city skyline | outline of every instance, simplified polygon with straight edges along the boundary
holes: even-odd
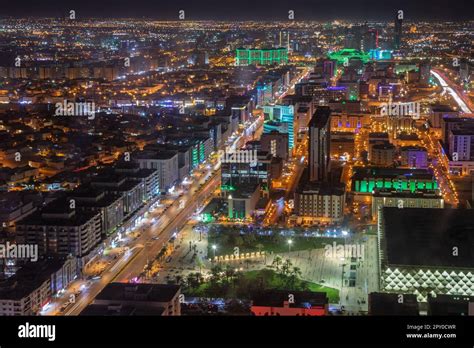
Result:
[[[325,329],[326,316],[351,344],[369,340],[365,330],[384,326],[387,342],[435,339],[443,343],[465,342],[464,321],[474,317],[474,21],[465,3],[421,2],[340,1],[242,2],[227,4],[212,0],[196,3],[186,0],[168,3],[50,1],[41,3],[25,2],[22,13],[18,5],[8,4],[0,16],[0,325],[21,344],[34,337],[59,343],[86,342],[90,336],[69,334],[100,319],[114,324],[117,333],[97,336],[97,344],[147,339],[148,322],[163,330],[182,322],[199,330],[179,340],[193,340],[211,327],[212,316],[228,328],[231,318],[239,317],[243,326],[253,323],[252,317],[272,318],[275,333],[286,315]],[[289,342],[300,342],[299,335],[288,335]],[[411,325],[411,321],[426,322],[427,326]],[[335,339],[326,333],[321,341]],[[353,326],[361,316],[363,326]]]

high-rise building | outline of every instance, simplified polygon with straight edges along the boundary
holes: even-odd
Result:
[[[290,35],[289,31],[281,31],[280,30],[279,35],[278,47],[286,47],[290,52]]]
[[[328,59],[327,59],[323,61],[323,75],[326,77],[332,78],[335,74],[336,70],[336,61]]]
[[[281,48],[257,49],[250,49],[240,48],[236,49],[236,65],[238,66],[259,65],[288,64],[288,49],[285,47],[279,47]]]
[[[288,134],[277,132],[279,131],[270,131],[272,132],[262,134],[260,141],[261,141],[261,150],[268,152],[274,157],[279,157],[285,160],[287,160],[289,156],[288,145]]]
[[[330,117],[331,111],[329,107],[325,106],[321,107],[318,107],[309,124],[309,181],[324,181],[327,177],[327,173],[329,169],[330,155]]]
[[[200,66],[205,66],[209,64],[209,56],[207,51],[197,50],[193,52],[193,53],[188,60],[188,61],[191,65]]]
[[[366,52],[377,49],[378,47],[378,33],[376,29],[370,29],[366,31],[363,33],[362,45],[361,49]]]
[[[430,79],[431,75],[431,66],[429,62],[424,62],[419,65],[419,74],[420,74],[419,78],[419,82],[421,85],[428,86],[429,84]]]
[[[264,133],[268,133],[272,131],[277,130],[288,134],[288,145],[289,150],[293,149],[298,130],[295,126],[294,115],[294,106],[292,105],[287,106],[283,105],[269,105],[263,107],[265,119],[270,121],[265,123],[264,128]]]
[[[349,32],[345,37],[344,43],[344,47],[348,49],[359,49],[360,47],[360,39],[353,33]]]
[[[393,42],[393,47],[395,50],[399,50],[401,46],[402,32],[402,25],[403,19],[400,18],[398,12],[397,15],[395,19],[394,33]]]

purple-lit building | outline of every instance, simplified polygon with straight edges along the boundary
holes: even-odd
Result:
[[[428,167],[428,160],[427,151],[424,147],[414,146],[407,146],[401,148],[400,153],[401,151],[401,160],[402,166],[406,166],[412,168],[418,168],[423,169]]]

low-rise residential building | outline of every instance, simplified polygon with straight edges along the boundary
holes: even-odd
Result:
[[[82,211],[79,209],[73,209],[68,205],[65,206],[61,199],[50,204],[42,210],[34,213],[19,221],[16,225],[16,241],[20,244],[34,244],[38,245],[38,251],[40,255],[65,256],[72,255],[76,257],[79,265],[83,265],[93,256],[93,252],[98,246],[101,241],[102,234],[100,213],[91,211]]]
[[[104,238],[114,232],[114,230],[124,221],[124,216],[123,197],[118,194],[109,193],[109,194],[104,191],[86,187],[77,189],[70,193],[64,203],[69,205],[71,199],[75,200],[76,208],[80,210],[89,211],[100,214],[102,237]]]
[[[145,182],[133,180],[122,174],[109,174],[111,173],[94,176],[91,181],[91,187],[102,190],[110,194],[120,195],[123,199],[124,216],[126,218],[130,216],[144,204],[146,194]]]
[[[64,289],[75,279],[78,274],[75,260],[71,256],[64,259],[46,259],[35,262],[31,262],[23,266],[15,275],[0,282],[0,316],[17,316],[36,315],[41,311],[42,307],[46,305],[58,291]]]

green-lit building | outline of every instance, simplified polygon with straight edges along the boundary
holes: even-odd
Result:
[[[328,56],[329,59],[337,61],[338,65],[343,65],[346,61],[348,64],[350,60],[361,60],[364,64],[368,62],[371,58],[369,54],[365,52],[354,49],[343,49],[338,51],[329,53]]]
[[[433,191],[438,190],[438,184],[433,174],[424,169],[409,169],[368,167],[355,167],[352,179],[352,184],[351,191],[357,194],[370,194],[376,189],[391,189],[399,191],[411,192],[420,191]]]
[[[255,49],[238,48],[236,51],[236,66],[261,65],[273,65],[288,64],[288,52],[287,48],[277,48],[259,49]]]

